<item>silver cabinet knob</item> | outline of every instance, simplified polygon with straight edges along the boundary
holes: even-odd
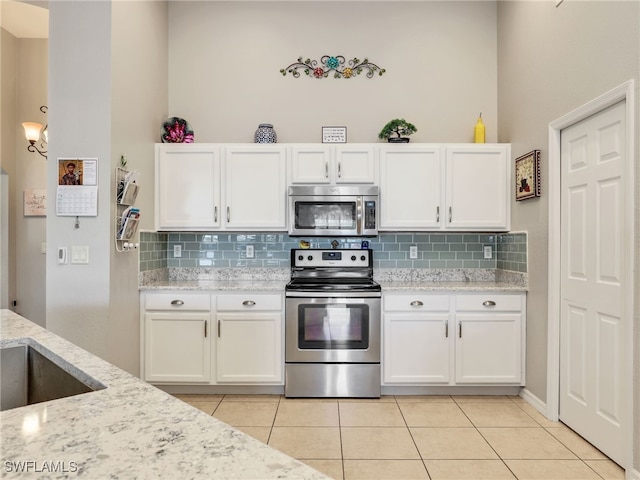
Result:
[[[496,306],[496,302],[491,300],[487,300],[482,303],[483,306],[487,307],[492,306]]]
[[[172,300],[170,303],[175,306],[180,306],[184,305],[184,301],[178,299],[176,300]]]
[[[422,301],[416,300],[415,300],[410,303],[411,306],[422,306],[424,305]]]
[[[253,306],[257,303],[254,301],[250,300],[246,300],[241,304],[244,306]]]

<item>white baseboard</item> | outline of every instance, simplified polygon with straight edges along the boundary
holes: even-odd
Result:
[[[547,415],[547,406],[545,402],[540,399],[532,393],[527,389],[523,388],[520,393],[520,397],[524,399],[528,403],[532,406],[540,413],[546,417]]]

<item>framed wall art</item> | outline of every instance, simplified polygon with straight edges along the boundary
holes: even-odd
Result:
[[[540,181],[540,150],[534,150],[524,155],[516,158],[515,163],[515,195],[516,201],[539,197],[541,192]]]

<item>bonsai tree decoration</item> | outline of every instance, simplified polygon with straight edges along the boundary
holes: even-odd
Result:
[[[388,142],[393,143],[408,143],[410,139],[406,136],[413,134],[417,131],[416,127],[412,124],[403,119],[394,119],[387,123],[380,132],[378,136],[381,139],[387,139]]]

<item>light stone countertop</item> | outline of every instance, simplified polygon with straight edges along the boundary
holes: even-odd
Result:
[[[527,287],[505,282],[475,281],[464,282],[446,281],[380,281],[382,292],[395,293],[430,292],[454,293],[475,292],[527,292]]]
[[[0,412],[0,473],[1,478],[23,478],[152,479],[200,478],[215,479],[274,479],[278,478],[320,480],[328,477],[127,373],[16,314],[6,309],[0,312],[0,347],[34,341],[61,358],[70,370],[74,368],[86,379],[94,379],[107,387],[103,390],[8,410]]]

